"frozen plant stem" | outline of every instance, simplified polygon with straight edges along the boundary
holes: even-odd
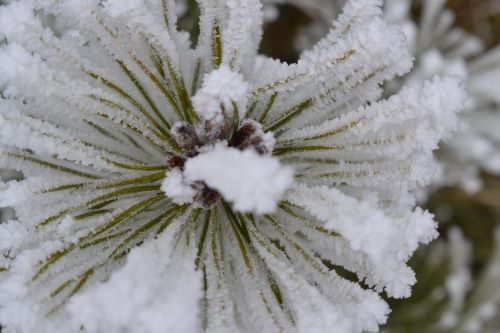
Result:
[[[414,207],[413,191],[429,182],[436,170],[431,151],[452,131],[465,96],[457,80],[440,77],[403,91],[385,100],[381,99],[381,84],[407,72],[412,64],[403,33],[383,21],[379,0],[350,1],[328,35],[294,64],[286,64],[256,54],[261,35],[261,2],[256,0],[197,1],[201,11],[199,41],[193,49],[187,33],[177,30],[174,0],[70,0],[58,2],[46,0],[19,0],[0,8],[0,35],[8,41],[0,50],[0,86],[4,93],[0,103],[0,167],[23,171],[25,180],[0,183],[0,207],[15,207],[17,218],[0,225],[0,250],[12,253],[15,258],[0,261],[0,320],[9,332],[217,332],[375,332],[386,319],[390,309],[378,294],[384,290],[390,297],[407,297],[416,278],[406,262],[418,246],[437,237],[431,214]],[[332,267],[341,267],[356,274],[370,289],[340,277]],[[61,30],[57,34],[42,23],[41,15],[54,15]]]

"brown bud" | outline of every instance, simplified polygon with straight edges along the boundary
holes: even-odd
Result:
[[[238,129],[235,135],[233,140],[233,144],[235,147],[239,147],[242,145],[244,145],[247,140],[251,138],[254,133],[256,132],[256,128],[255,127],[252,123],[248,122],[247,122],[243,124],[243,126]]]
[[[175,168],[177,167],[182,169],[184,167],[185,161],[183,158],[177,155],[173,155],[168,159],[167,163],[170,168]]]
[[[196,153],[196,148],[200,145],[199,139],[194,126],[190,124],[184,123],[177,123],[172,129],[172,134],[177,144],[186,152],[188,156],[194,156]]]
[[[201,203],[203,207],[207,209],[212,207],[220,200],[221,196],[219,192],[208,187],[205,187],[205,188],[201,193],[198,199]]]

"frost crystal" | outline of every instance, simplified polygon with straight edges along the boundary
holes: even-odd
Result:
[[[469,96],[466,107],[459,120],[459,129],[452,139],[442,146],[437,155],[442,169],[441,175],[434,183],[432,188],[448,185],[459,185],[468,192],[475,192],[481,189],[480,170],[500,175],[500,137],[498,129],[500,125],[500,100],[494,87],[500,78],[500,47],[480,55],[483,50],[482,42],[476,37],[453,25],[454,21],[454,13],[445,8],[445,0],[423,0],[422,17],[418,25],[410,19],[411,0],[387,0],[386,5],[386,16],[389,21],[400,24],[404,29],[416,59],[415,68],[399,85],[410,84],[417,84],[436,75],[458,75],[465,81]],[[392,90],[397,89],[397,85],[391,85]]]
[[[500,46],[485,53],[483,45],[479,38],[466,32],[454,24],[454,13],[445,8],[446,1],[442,0],[385,0],[384,5],[384,15],[387,21],[399,25],[407,37],[411,51],[415,59],[415,65],[411,72],[404,79],[391,82],[387,85],[393,94],[407,84],[418,84],[437,75],[451,75],[460,76],[465,83],[469,96],[465,110],[461,113],[458,131],[451,140],[447,141],[436,154],[441,169],[440,176],[435,179],[429,190],[434,190],[443,186],[458,185],[468,192],[473,193],[481,189],[480,171],[484,171],[496,175],[500,175],[500,137],[498,129],[500,125],[500,103],[496,86],[500,76]],[[287,0],[288,3],[295,5],[317,18],[307,27],[301,31],[296,43],[299,49],[311,47],[310,43],[326,32],[330,22],[339,12],[338,7],[344,0],[327,1],[319,0]],[[421,7],[422,16],[415,21],[411,9],[414,4]],[[320,12],[314,10],[318,2],[325,8]]]
[[[405,89],[383,101],[381,85],[410,71],[412,61],[403,32],[383,21],[380,0],[349,1],[327,36],[292,65],[256,55],[262,32],[262,3],[256,0],[197,1],[201,11],[199,39],[193,49],[189,34],[178,29],[174,0],[18,0],[0,8],[0,36],[7,43],[0,47],[0,168],[23,171],[24,180],[0,182],[0,207],[14,207],[17,217],[0,225],[0,250],[5,254],[0,261],[0,322],[7,332],[273,332],[376,332],[390,311],[378,293],[385,291],[389,297],[407,297],[416,278],[406,263],[419,244],[429,242],[436,236],[435,225],[429,213],[414,208],[413,192],[431,181],[437,169],[431,153],[456,125],[456,113],[465,100],[463,90],[454,78],[436,78]],[[53,30],[42,18],[52,16],[61,29]]]

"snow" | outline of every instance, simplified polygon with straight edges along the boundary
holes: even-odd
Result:
[[[175,203],[180,205],[190,203],[192,203],[195,196],[196,196],[197,192],[194,188],[189,185],[184,178],[182,171],[178,168],[175,168],[169,171],[161,186],[161,190]]]
[[[258,214],[272,213],[286,190],[293,182],[293,170],[289,167],[283,166],[276,158],[260,155],[252,149],[247,149],[243,151],[219,143],[212,150],[208,150],[186,161],[185,170],[181,173],[177,168],[170,172],[162,183],[162,189],[175,203],[184,203],[191,202],[196,192],[190,184],[203,181],[207,186],[220,192],[224,199],[232,203],[235,210],[242,212],[254,212]]]
[[[131,252],[124,267],[120,269],[106,282],[97,285],[73,299],[69,307],[76,330],[81,326],[85,327],[85,332],[94,333],[102,332],[119,333],[126,331],[131,331],[139,333],[186,333],[197,332],[201,329],[198,314],[198,303],[202,295],[201,271],[195,271],[194,262],[195,250],[191,249],[184,253],[181,249],[173,250],[175,239],[175,228]]]
[[[197,48],[191,49],[186,33],[177,31],[173,1],[129,0],[19,0],[27,6],[10,5],[1,9],[0,33],[7,44],[0,48],[0,87],[5,88],[0,104],[0,167],[22,171],[25,179],[0,185],[0,205],[14,206],[17,220],[1,225],[0,236],[10,239],[0,243],[16,255],[0,278],[0,321],[12,332],[72,332],[84,325],[87,332],[198,332],[204,315],[209,331],[292,331],[296,324],[301,331],[332,331],[354,333],[374,331],[386,320],[389,309],[378,293],[385,290],[390,297],[407,297],[416,278],[406,263],[419,244],[428,242],[436,236],[433,216],[414,207],[412,191],[433,176],[432,152],[457,124],[455,114],[464,98],[455,79],[439,79],[407,89],[384,102],[381,85],[410,70],[412,60],[402,31],[382,21],[381,0],[351,0],[328,36],[293,65],[256,55],[262,31],[260,0],[200,1],[200,36]],[[219,210],[199,206],[200,195],[208,189],[215,191],[239,213],[254,213],[254,223],[232,230]],[[338,276],[321,261],[325,253],[365,282],[372,290]],[[180,125],[190,121],[190,102],[183,99],[181,88],[193,89],[192,106],[201,119],[183,134]],[[41,24],[40,13],[54,16],[72,31],[58,34]],[[231,140],[231,133],[246,125],[255,131],[238,144]],[[269,280],[273,276],[288,306],[280,305]],[[281,200],[289,200],[298,217],[284,214]],[[171,221],[156,221],[169,212],[181,214]],[[69,301],[50,316],[45,315],[69,296]],[[127,256],[115,258],[116,251],[132,249]],[[242,120],[253,103],[257,112]],[[200,68],[199,82],[192,82],[196,68]],[[262,112],[271,100],[273,104],[265,118]],[[33,279],[42,264],[47,269]],[[169,129],[177,147],[167,138]],[[223,44],[218,55],[218,36]],[[66,290],[57,289],[69,280]],[[277,223],[267,220],[271,212]],[[288,311],[298,316],[291,321]]]
[[[220,68],[209,73],[204,78],[202,87],[193,98],[193,105],[196,111],[204,120],[216,123],[222,123],[226,116],[232,117],[234,110],[233,102],[237,105],[239,110],[245,110],[247,102],[247,97],[249,86],[244,80],[243,76],[239,73],[232,71],[228,66],[221,66]],[[225,116],[224,112],[228,113]]]

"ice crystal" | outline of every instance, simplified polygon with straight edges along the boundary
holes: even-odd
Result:
[[[408,37],[410,46],[416,59],[415,67],[400,85],[423,81],[437,74],[458,75],[464,79],[470,96],[465,110],[460,117],[459,130],[451,140],[442,146],[437,155],[442,167],[442,176],[438,179],[433,188],[445,185],[459,185],[468,192],[477,192],[481,187],[480,172],[485,171],[495,174],[500,174],[500,138],[498,128],[500,124],[500,100],[494,84],[500,79],[500,47],[483,53],[484,47],[479,39],[454,25],[454,13],[446,8],[444,0],[423,0],[422,16],[417,24],[410,19],[411,0],[391,0],[386,2],[386,18],[395,23],[401,24]]]
[[[292,65],[257,55],[263,17],[260,0],[200,0],[200,33],[194,49],[188,33],[178,30],[174,0],[19,0],[0,8],[0,35],[7,43],[0,48],[0,167],[22,171],[25,179],[0,183],[0,207],[14,207],[17,217],[0,225],[0,249],[5,254],[0,263],[0,321],[8,332],[260,332],[374,332],[385,321],[390,310],[378,293],[398,298],[409,296],[416,277],[406,263],[419,244],[431,241],[437,235],[431,214],[415,208],[412,192],[430,181],[437,168],[431,156],[441,139],[448,137],[456,124],[455,113],[465,101],[461,86],[454,78],[437,78],[406,89],[383,101],[381,84],[409,71],[412,63],[404,35],[397,27],[384,23],[379,0],[349,1],[327,36]],[[50,16],[60,29],[45,24]]]
[[[497,47],[484,53],[484,47],[478,37],[468,33],[455,25],[453,12],[445,7],[445,0],[422,0],[422,16],[414,20],[411,9],[418,2],[413,0],[386,0],[384,6],[384,15],[387,21],[399,25],[407,36],[411,51],[415,58],[415,66],[406,78],[389,84],[390,91],[394,92],[406,85],[421,82],[434,76],[443,74],[460,76],[466,84],[469,96],[466,109],[461,115],[459,122],[459,130],[452,139],[442,146],[436,155],[440,163],[441,176],[437,178],[429,189],[434,190],[447,185],[458,185],[468,192],[477,192],[482,186],[479,172],[484,171],[494,174],[500,174],[500,138],[497,129],[500,125],[499,98],[494,86],[500,77],[500,48]],[[310,14],[315,18],[310,25],[304,28],[299,35],[296,43],[299,49],[309,48],[312,41],[316,40],[328,30],[328,24],[338,13],[338,6],[345,1],[339,0],[321,4],[326,8],[320,12],[314,10],[317,0],[287,0]]]

